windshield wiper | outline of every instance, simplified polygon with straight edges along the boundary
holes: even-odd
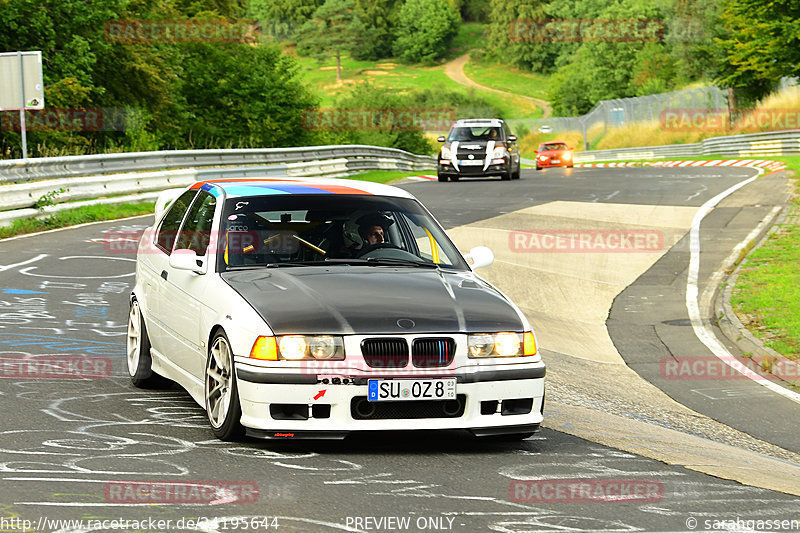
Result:
[[[294,261],[286,262],[268,263],[263,266],[269,268],[295,267],[316,266],[345,265],[364,265],[387,266],[408,266],[428,268],[439,268],[439,265],[435,263],[397,258],[328,258],[324,260],[320,260],[301,262]]]
[[[368,264],[398,266],[409,266],[439,269],[439,265],[435,263],[398,258],[374,258],[369,258],[366,260]]]

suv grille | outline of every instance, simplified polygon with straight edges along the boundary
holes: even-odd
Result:
[[[409,355],[408,345],[405,339],[401,338],[381,338],[379,339],[364,339],[361,344],[361,348],[362,354],[367,365],[373,368],[401,368],[407,366]]]
[[[455,349],[455,341],[451,338],[421,338],[414,341],[412,349],[412,358],[413,366],[419,368],[427,368],[444,367],[449,365],[453,361]]]

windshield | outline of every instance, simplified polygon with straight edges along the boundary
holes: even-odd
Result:
[[[226,201],[222,217],[219,262],[218,271],[252,267],[290,267],[326,264],[373,264],[427,266],[468,270],[463,257],[441,228],[417,201],[404,198],[380,197],[368,195],[316,194],[312,195],[281,195],[232,198]]]
[[[468,127],[454,127],[449,134],[448,141],[485,141],[492,140],[499,141],[501,138],[501,128],[493,126],[472,126]]]
[[[547,144],[542,146],[541,151],[554,150],[567,150],[567,147],[565,143],[554,143],[550,144]]]

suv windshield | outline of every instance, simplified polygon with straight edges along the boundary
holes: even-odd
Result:
[[[220,249],[218,271],[247,267],[306,266],[324,264],[336,265],[351,264],[423,265],[464,270],[469,269],[461,254],[442,229],[417,201],[406,198],[380,197],[368,195],[315,194],[311,195],[280,195],[230,198],[225,202],[220,231]]]
[[[491,126],[459,126],[452,129],[448,137],[448,141],[486,141],[490,140],[499,141],[502,139],[501,127]]]

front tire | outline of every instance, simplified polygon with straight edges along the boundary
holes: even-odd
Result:
[[[448,180],[447,176],[439,174],[437,174],[438,181],[441,182],[447,182]]]
[[[132,299],[130,308],[127,337],[127,368],[132,384],[139,388],[148,388],[158,384],[160,380],[159,376],[152,371],[152,361],[150,353],[151,346],[142,314],[137,299]]]
[[[240,422],[241,414],[241,407],[238,395],[238,388],[235,373],[233,354],[228,340],[224,332],[220,331],[214,335],[209,351],[206,365],[204,390],[206,413],[214,435],[221,440],[226,441],[235,440],[244,435],[244,429]]]

